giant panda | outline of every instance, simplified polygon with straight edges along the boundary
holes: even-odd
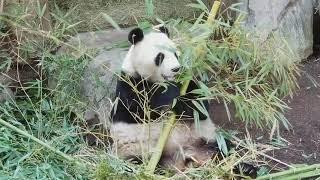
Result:
[[[201,96],[192,91],[199,88],[197,81],[191,80],[187,89],[187,93],[183,96],[179,96],[181,85],[173,80],[180,72],[181,66],[178,59],[178,52],[175,43],[170,39],[168,30],[164,27],[160,27],[157,31],[153,31],[146,34],[140,28],[136,28],[130,31],[128,37],[129,42],[132,44],[123,62],[116,88],[115,102],[111,112],[111,126],[110,131],[113,142],[113,147],[117,155],[122,158],[127,159],[148,157],[154,151],[165,121],[162,121],[169,116],[171,110],[175,113],[177,120],[175,127],[172,131],[165,147],[159,164],[166,167],[173,167],[182,170],[191,161],[201,164],[203,159],[195,157],[194,146],[204,146],[209,143],[216,143],[216,126],[205,111],[209,111],[209,104],[207,100],[201,100]],[[200,120],[195,124],[195,119]]]

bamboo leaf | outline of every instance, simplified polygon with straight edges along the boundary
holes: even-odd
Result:
[[[198,9],[205,10],[207,9],[206,6],[202,6],[201,4],[190,4],[186,5],[186,6]]]
[[[223,135],[218,131],[216,134],[216,138],[219,149],[226,155],[230,154],[229,153],[226,142]]]
[[[192,102],[199,111],[204,114],[208,117],[209,117],[209,115],[207,111],[204,107],[204,106],[197,102],[198,101],[192,100]],[[194,111],[196,111],[195,109]]]
[[[121,29],[117,23],[108,15],[104,13],[102,13],[103,16],[105,20],[111,24],[115,29],[120,30],[121,30]]]

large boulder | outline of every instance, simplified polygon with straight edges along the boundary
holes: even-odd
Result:
[[[320,0],[318,0],[314,2],[315,4],[316,9],[315,11],[313,23],[314,23],[313,32],[314,40],[313,44],[314,42],[314,51],[318,52],[319,54],[320,48]]]
[[[320,0],[313,0],[314,5],[318,11],[319,14],[320,6]]]
[[[67,54],[72,55],[76,57],[79,57],[90,50],[94,50],[101,51],[97,54],[104,52],[103,50],[109,49],[109,50],[118,45],[118,46],[122,44],[127,42],[128,29],[123,29],[121,30],[107,30],[103,31],[87,32],[80,33],[69,39],[68,42],[64,43],[64,45],[60,47],[57,53],[60,54]]]
[[[258,35],[260,41],[265,42],[273,33],[281,37],[284,37],[291,46],[292,50],[297,53],[299,59],[303,59],[307,57],[312,54],[313,50],[313,12],[315,5],[318,1],[304,0],[263,0],[265,1],[257,0],[242,0],[244,4],[243,8],[248,14],[245,24],[245,26],[251,30],[254,30]]]
[[[90,108],[87,110],[86,115],[91,114],[97,114],[101,122],[103,122],[107,127],[109,113],[111,110],[111,97],[113,97],[115,90],[117,78],[117,74],[119,74],[122,61],[126,53],[126,48],[116,48],[114,49],[101,51],[97,57],[91,61],[84,73],[84,78],[82,84],[82,95],[88,100]],[[90,119],[89,117],[86,119]]]
[[[97,121],[97,118],[104,126],[108,126],[108,119],[111,108],[112,102],[110,98],[112,97],[115,91],[117,76],[116,74],[120,72],[120,68],[123,60],[128,49],[127,40],[128,29],[124,30],[112,30],[92,32],[81,33],[72,38],[59,49],[58,54],[71,54],[76,57],[80,57],[84,53],[93,50],[97,52],[95,57],[90,61],[86,69],[85,68],[83,79],[81,83],[81,94],[88,103],[87,110],[85,114],[85,119],[90,125],[91,121]],[[54,87],[55,82],[50,82],[49,86]]]

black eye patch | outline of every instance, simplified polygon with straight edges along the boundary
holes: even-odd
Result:
[[[175,56],[178,60],[178,57],[176,53],[174,53]]]
[[[162,53],[158,53],[158,54],[155,59],[155,63],[157,67],[158,66],[163,62],[165,55]]]

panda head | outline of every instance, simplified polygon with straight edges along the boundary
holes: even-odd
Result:
[[[140,28],[136,28],[130,31],[128,38],[129,41],[132,45],[124,60],[122,67],[122,71],[123,71],[131,76],[139,76],[153,82],[161,82],[169,80],[173,80],[175,76],[178,72],[180,68],[180,64],[178,60],[176,44],[169,38],[168,30],[164,27],[160,27],[158,32],[151,32],[145,35]]]

